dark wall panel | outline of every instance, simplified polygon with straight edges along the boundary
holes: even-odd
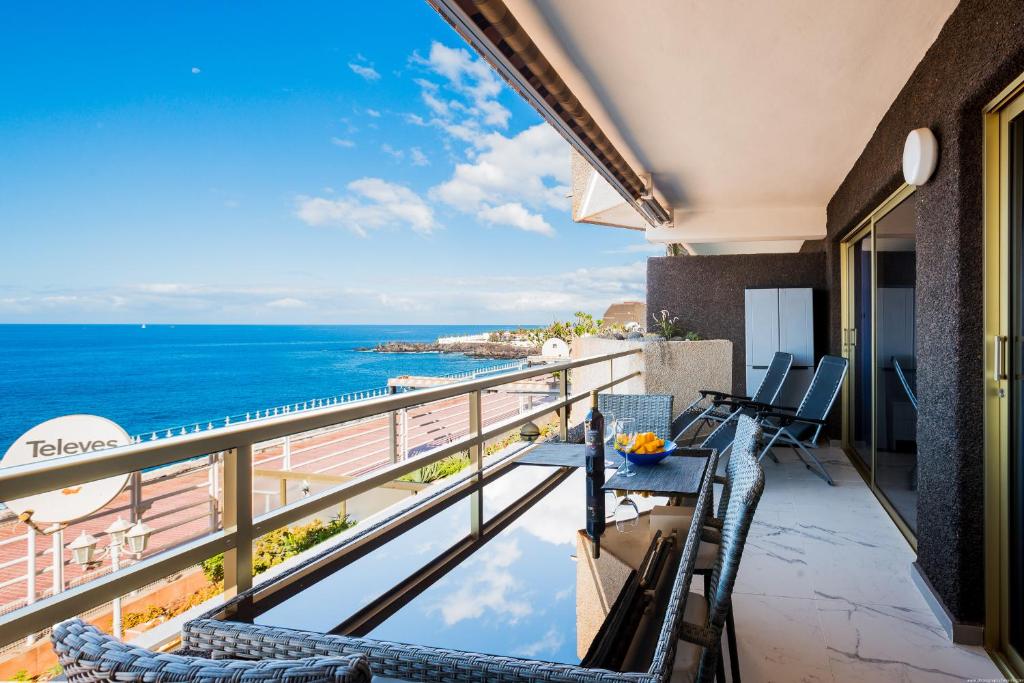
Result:
[[[647,308],[649,316],[665,310],[678,317],[680,325],[699,334],[704,338],[727,339],[733,342],[733,392],[741,394],[745,381],[745,325],[744,290],[748,288],[810,287],[816,290],[816,296],[825,306],[816,306],[816,327],[827,334],[827,315],[825,252],[812,253],[705,256],[658,257],[648,259],[647,290]],[[820,336],[817,350],[820,355],[827,351],[825,339]]]
[[[940,140],[940,160],[935,176],[916,192],[917,265],[916,322],[920,411],[918,423],[919,467],[918,562],[951,613],[964,623],[984,620],[984,568],[982,412],[982,108],[1024,70],[1024,4],[1019,0],[963,0],[898,96],[828,206],[827,269],[832,296],[831,348],[839,351],[839,239],[901,185],[901,149],[910,130],[928,126]]]

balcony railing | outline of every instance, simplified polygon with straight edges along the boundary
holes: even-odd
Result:
[[[252,546],[256,538],[343,503],[356,496],[389,485],[402,476],[454,454],[468,451],[475,471],[483,472],[484,449],[487,442],[553,412],[558,412],[560,438],[567,438],[569,406],[587,398],[589,390],[603,391],[641,375],[639,370],[616,375],[614,359],[642,353],[637,348],[418,390],[306,410],[153,441],[144,441],[114,449],[0,470],[0,500],[9,500],[127,473],[137,472],[220,453],[223,460],[223,509],[221,529],[146,558],[133,565],[56,594],[0,616],[0,646],[42,631],[51,625],[175,574],[219,553],[224,553],[225,593],[230,596],[252,587]],[[468,431],[406,461],[393,461],[324,490],[255,517],[253,510],[253,451],[256,444],[404,410],[416,406],[465,396],[468,401]],[[559,378],[557,399],[509,418],[488,422],[482,412],[481,394],[511,383],[554,374]],[[570,395],[569,370],[607,363],[609,381]]]

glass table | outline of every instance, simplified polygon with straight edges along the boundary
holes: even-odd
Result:
[[[388,643],[546,662],[559,666],[646,673],[665,646],[663,634],[669,613],[669,592],[680,587],[684,541],[690,558],[696,532],[682,511],[673,528],[666,528],[661,513],[675,510],[668,497],[631,495],[640,513],[634,525],[618,529],[610,520],[596,544],[587,534],[586,473],[577,467],[507,465],[450,487],[452,492],[433,500],[428,495],[381,527],[381,536],[350,552],[339,544],[336,558],[328,551],[307,563],[315,569],[293,568],[231,601],[225,610],[202,617],[261,627],[280,628],[359,639],[359,644]],[[710,485],[703,484],[700,501],[706,501]]]

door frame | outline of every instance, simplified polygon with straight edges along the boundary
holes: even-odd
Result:
[[[841,354],[850,363],[850,370],[842,391],[842,446],[850,461],[862,476],[871,491],[915,551],[917,547],[917,537],[875,483],[875,475],[877,468],[877,360],[877,251],[875,243],[875,227],[877,222],[914,194],[917,187],[904,183],[872,211],[842,238],[840,245],[840,270]],[[870,469],[862,465],[852,446],[849,419],[855,380],[855,359],[848,342],[853,316],[853,303],[849,253],[851,245],[865,236],[870,236],[872,255],[871,282],[871,312],[872,318],[871,343],[871,419],[871,438],[870,451],[867,455],[871,463]]]
[[[1007,676],[1024,674],[1024,653],[1015,652],[1009,645],[1009,524],[1010,401],[1006,397],[1011,384],[1005,370],[1007,339],[1010,332],[1011,265],[1010,220],[1007,198],[1009,194],[1009,157],[1008,122],[1024,111],[1024,74],[1023,73],[984,108],[983,186],[984,206],[983,288],[984,336],[983,348],[984,378],[985,533],[986,610],[985,645]]]

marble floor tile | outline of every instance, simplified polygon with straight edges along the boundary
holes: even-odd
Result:
[[[733,600],[742,680],[778,683],[804,682],[809,683],[829,683],[833,681],[823,634],[817,620],[815,600],[806,599],[736,594]]]
[[[766,486],[747,541],[733,593],[743,677],[746,681],[923,682],[961,681],[972,678],[1001,678],[984,650],[952,644],[910,578],[914,552],[842,451],[834,448],[817,451],[837,484],[830,487],[801,464],[790,449],[778,449],[780,464],[765,459]]]
[[[999,677],[996,668],[982,649],[952,644],[923,602],[919,609],[902,608],[853,602],[845,599],[822,599],[816,601],[820,625],[823,631],[833,672],[838,680],[844,680],[850,675],[870,673],[873,680],[884,680],[880,674],[897,675],[906,680],[936,681]]]

